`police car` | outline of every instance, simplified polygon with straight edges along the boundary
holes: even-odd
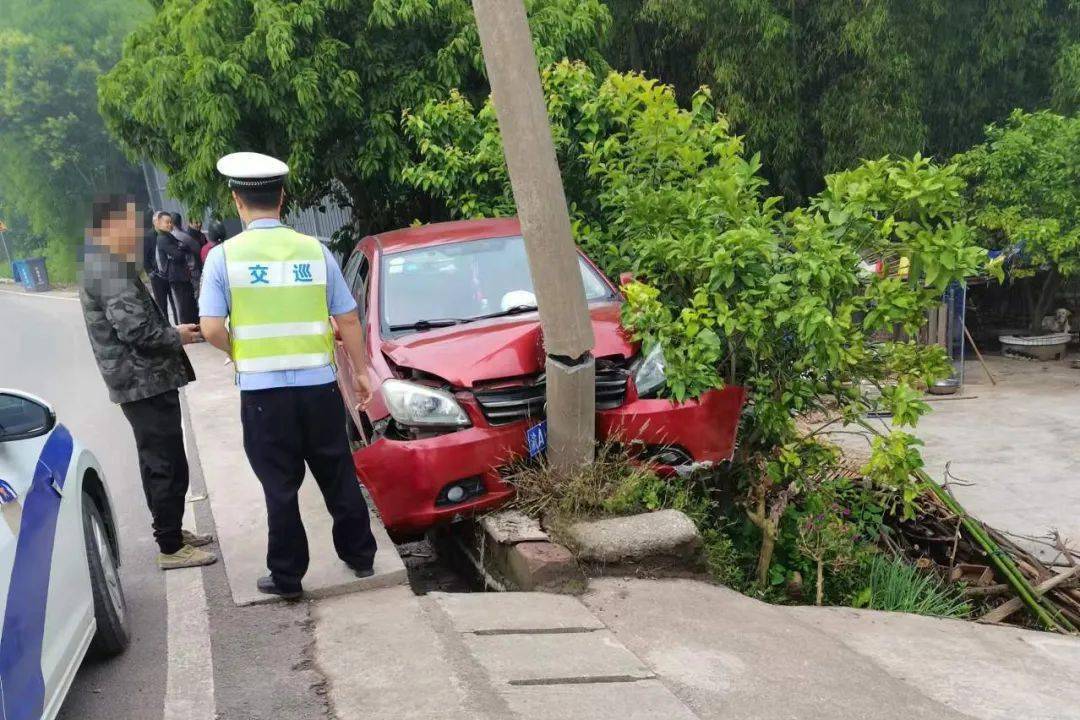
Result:
[[[0,720],[48,720],[56,716],[78,668],[88,649],[104,655],[120,653],[129,642],[126,606],[118,572],[119,546],[111,501],[100,466],[94,456],[76,442],[46,402],[20,391],[0,389],[0,576]]]

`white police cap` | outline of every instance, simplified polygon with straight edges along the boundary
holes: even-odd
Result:
[[[273,157],[259,153],[247,152],[237,152],[222,157],[217,163],[218,172],[227,177],[231,188],[269,188],[282,185],[289,172],[288,165]]]

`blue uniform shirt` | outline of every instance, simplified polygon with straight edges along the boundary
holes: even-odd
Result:
[[[203,271],[199,301],[200,315],[207,317],[226,317],[230,314],[231,300],[225,254],[227,242],[212,249],[208,255]],[[243,373],[238,374],[238,383],[241,390],[258,390],[294,386],[310,386],[328,384],[335,381],[335,372],[332,364],[321,367],[295,370]],[[355,310],[357,305],[345,282],[341,270],[325,245],[323,249],[327,270],[327,303],[330,315],[341,315]],[[248,225],[247,231],[279,227],[283,224],[278,219],[255,219]]]

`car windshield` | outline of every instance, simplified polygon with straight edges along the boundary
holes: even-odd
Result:
[[[382,262],[382,317],[384,325],[391,331],[450,325],[482,318],[527,311],[535,307],[536,301],[523,238],[519,236],[468,241],[390,254]],[[594,268],[579,256],[579,265],[588,301],[613,298],[610,287]]]

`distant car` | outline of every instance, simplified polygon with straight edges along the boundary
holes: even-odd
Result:
[[[120,653],[129,643],[126,605],[118,571],[120,551],[112,505],[101,468],[93,455],[78,444],[44,401],[19,391],[0,389],[0,578],[0,718],[55,718],[87,650],[92,649],[103,655]]]
[[[404,229],[365,238],[357,246],[345,268],[345,277],[357,301],[366,332],[374,399],[364,414],[355,413],[350,363],[339,343],[339,382],[349,408],[349,431],[361,445],[353,455],[358,475],[372,495],[387,528],[398,537],[416,534],[440,523],[503,504],[513,493],[503,480],[507,466],[545,448],[545,353],[524,244],[516,219],[453,222]],[[677,404],[657,397],[665,382],[663,357],[658,348],[644,357],[620,326],[621,294],[584,254],[578,260],[595,334],[597,437],[635,444],[662,472],[730,459],[746,391],[736,385],[705,393],[698,401]]]

